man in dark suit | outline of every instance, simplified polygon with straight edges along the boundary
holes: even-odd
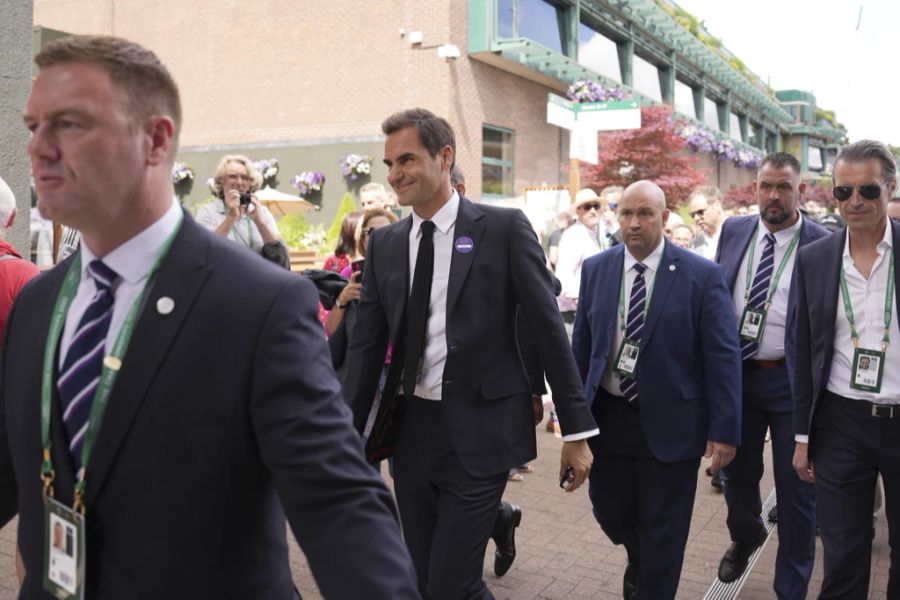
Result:
[[[668,217],[663,190],[649,181],[638,181],[627,188],[617,211],[624,243],[585,261],[573,338],[573,347],[588,401],[600,428],[599,436],[589,439],[592,451],[598,460],[590,476],[589,491],[597,520],[612,542],[624,545],[629,556],[623,584],[624,598],[675,598],[691,519],[700,456],[711,456],[714,471],[728,464],[740,440],[740,352],[734,315],[722,271],[717,265],[664,241],[663,226]]]
[[[401,205],[413,207],[412,216],[374,232],[367,253],[363,291],[349,354],[347,396],[351,400],[358,429],[362,432],[371,408],[386,348],[392,343],[392,363],[379,409],[404,408],[397,422],[394,456],[395,489],[406,543],[410,547],[423,595],[433,599],[493,598],[482,579],[484,554],[510,468],[532,461],[536,454],[531,388],[516,343],[517,306],[535,329],[564,432],[560,474],[572,467],[572,491],[588,476],[592,458],[585,439],[597,431],[585,402],[563,324],[555,303],[550,275],[532,227],[520,211],[473,204],[450,187],[450,173],[456,157],[453,130],[445,120],[424,109],[412,109],[390,116],[383,124],[388,177]]]
[[[26,287],[10,318],[0,368],[0,520],[4,525],[18,512],[18,539],[27,572],[21,598],[53,598],[50,592],[71,583],[88,598],[261,598],[282,600],[298,596],[291,577],[285,528],[285,515],[324,595],[339,598],[418,598],[413,569],[402,539],[390,496],[376,472],[367,465],[328,358],[312,285],[201,229],[174,201],[170,176],[182,117],[177,88],[166,68],[147,49],[118,38],[81,36],[62,39],[46,46],[36,58],[39,70],[23,117],[32,135],[29,148],[42,216],[82,231],[83,243],[76,254]],[[50,514],[78,527],[75,548],[86,561],[86,573],[67,573],[45,583]]]
[[[742,422],[741,443],[734,460],[721,472],[728,509],[727,525],[733,543],[720,562],[718,577],[726,583],[736,581],[744,572],[752,554],[767,538],[761,518],[761,498],[759,484],[763,471],[763,452],[767,430],[771,431],[773,465],[778,505],[778,551],[773,589],[779,599],[805,599],[814,562],[815,546],[815,495],[813,487],[799,479],[792,467],[793,448],[793,406],[789,378],[791,343],[786,338],[788,325],[797,309],[791,292],[792,276],[797,249],[830,233],[826,229],[801,216],[798,204],[807,184],[800,180],[801,165],[794,156],[784,152],[767,155],[763,160],[753,185],[759,208],[759,216],[733,217],[723,223],[716,259],[725,272],[741,337],[743,366],[742,383]]]
[[[847,228],[803,248],[798,255],[796,272],[797,312],[793,373],[795,450],[793,464],[801,480],[814,482],[824,556],[824,577],[820,598],[863,599],[868,595],[871,558],[872,514],[877,475],[882,474],[891,546],[900,536],[900,497],[894,486],[900,482],[900,356],[896,288],[899,284],[895,263],[900,261],[900,225],[887,217],[887,205],[896,188],[896,161],[884,143],[862,140],[841,148],[834,165],[833,192]],[[900,579],[896,552],[892,552],[887,598],[900,598]]]

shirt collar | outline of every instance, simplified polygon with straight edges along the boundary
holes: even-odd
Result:
[[[151,225],[138,234],[116,248],[103,258],[103,262],[126,282],[130,284],[136,284],[147,277],[158,252],[177,225],[181,208],[174,200],[164,215]],[[81,270],[82,280],[90,276],[87,266],[98,256],[83,242],[80,247],[82,265]]]
[[[663,237],[661,241],[655,249],[641,262],[651,271],[655,273],[658,269],[660,261],[661,260],[665,243],[665,238]],[[628,272],[638,261],[635,259],[626,246],[625,248],[624,261],[624,272]]]
[[[879,255],[883,254],[884,250],[893,248],[893,239],[891,222],[888,217],[885,227],[885,231],[882,240],[878,243],[877,248]],[[849,247],[849,227],[847,227],[845,233],[845,238],[843,254],[844,259],[850,259],[851,257]]]
[[[778,247],[783,247],[789,243],[798,230],[802,227],[803,219],[802,213],[798,211],[799,217],[796,223],[790,227],[774,233],[775,243]],[[757,232],[758,230],[757,243],[764,239],[766,234],[770,233],[761,217],[758,219]]]
[[[455,224],[458,212],[460,201],[457,191],[453,190],[451,197],[435,214],[430,220],[434,223],[437,230],[446,235]],[[421,223],[426,219],[421,218],[413,209],[412,214],[412,233],[415,237],[419,235]]]

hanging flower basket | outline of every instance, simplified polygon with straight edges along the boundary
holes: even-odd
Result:
[[[174,186],[177,187],[183,184],[193,181],[195,175],[193,169],[189,164],[181,162],[175,162],[172,169],[172,181]]]
[[[264,183],[268,183],[276,177],[279,171],[279,162],[277,158],[272,158],[254,161],[254,165],[261,175]]]
[[[606,88],[591,79],[578,79],[568,88],[567,95],[571,100],[581,103],[594,102],[604,102],[627,99],[625,93],[620,89],[612,87]]]
[[[340,167],[344,177],[351,181],[370,175],[372,158],[370,156],[354,154],[348,154],[342,158],[339,162]]]
[[[291,182],[299,191],[300,196],[306,196],[315,194],[321,192],[325,181],[325,177],[324,173],[316,171],[304,171],[294,176]]]

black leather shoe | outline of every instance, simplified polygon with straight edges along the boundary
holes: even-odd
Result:
[[[738,580],[746,570],[751,554],[764,543],[767,537],[767,532],[763,529],[758,535],[757,539],[750,543],[745,543],[733,542],[721,560],[718,571],[718,578],[725,583],[731,583]]]
[[[623,600],[634,600],[636,597],[636,593],[639,571],[639,570],[635,563],[629,561],[624,574],[623,581]]]
[[[495,575],[499,577],[505,575],[510,568],[516,556],[515,537],[515,529],[521,524],[522,512],[520,507],[502,501],[500,507],[492,536],[496,546],[494,566]]]

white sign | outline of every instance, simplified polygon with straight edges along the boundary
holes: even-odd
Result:
[[[598,164],[598,131],[591,128],[585,128],[580,126],[570,131],[570,139],[569,156],[573,159],[578,159],[591,164]]]

